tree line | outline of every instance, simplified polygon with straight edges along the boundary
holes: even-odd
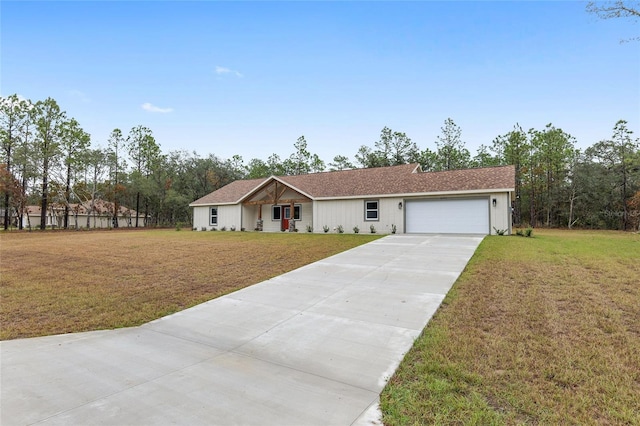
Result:
[[[179,150],[164,153],[149,128],[141,125],[133,127],[126,133],[117,128],[111,132],[105,147],[93,146],[91,137],[74,118],[68,118],[53,98],[34,102],[12,95],[0,99],[0,136],[2,147],[0,162],[0,183],[4,228],[11,226],[11,218],[17,216],[19,228],[28,205],[40,205],[40,225],[44,230],[47,211],[52,205],[63,206],[64,212],[62,227],[69,228],[72,205],[79,204],[92,208],[97,200],[110,201],[115,217],[119,206],[125,205],[144,215],[144,223],[137,214],[133,226],[169,226],[192,221],[189,203],[235,180],[338,170],[419,163],[425,172],[506,165],[515,165],[516,175],[513,220],[516,226],[578,227],[628,230],[640,227],[640,143],[623,119],[614,124],[611,138],[597,142],[583,151],[577,149],[575,138],[550,123],[542,129],[525,130],[518,124],[486,145],[481,145],[474,155],[467,149],[459,126],[450,118],[446,119],[432,148],[421,149],[404,133],[383,127],[378,140],[370,146],[362,145],[353,157],[337,155],[327,164],[316,154],[310,152],[304,135],[294,141],[292,154],[284,158],[274,153],[265,160],[255,158],[245,163],[240,155],[224,160],[213,154],[203,157],[194,152]]]

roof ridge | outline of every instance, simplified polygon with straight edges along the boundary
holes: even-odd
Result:
[[[373,196],[392,196],[396,194],[422,194],[444,192],[452,192],[504,190],[512,190],[515,186],[515,167],[511,165],[494,166],[429,172],[421,172],[418,163],[409,163],[400,165],[384,167],[351,169],[294,175],[272,176],[257,182],[276,180],[311,199],[321,198],[325,199],[330,198],[334,199]],[[256,180],[238,180],[195,201],[190,205],[237,204],[257,189]]]
[[[389,166],[369,167],[353,168],[349,169],[335,170],[327,170],[319,172],[307,173],[302,174],[282,175],[271,175],[271,177],[284,178],[288,177],[303,176],[308,176],[312,175],[315,176],[325,174],[327,174],[363,171],[379,169],[402,168],[407,168],[421,165],[418,163],[407,163]]]

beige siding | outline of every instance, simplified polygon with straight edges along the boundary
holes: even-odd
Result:
[[[507,230],[507,234],[511,234],[511,202],[509,193],[492,193],[490,196],[490,222],[491,234],[495,236],[496,232],[495,229],[502,230]],[[493,206],[493,199],[496,199],[496,207]]]
[[[221,206],[209,206],[193,207],[193,227],[198,231],[205,229],[210,231],[213,227],[220,231],[223,227],[229,230],[233,227],[237,230],[241,230],[242,225],[241,220],[241,205],[223,205]],[[210,211],[212,207],[217,207],[217,212],[218,216],[216,225],[210,225]]]
[[[309,225],[313,228],[313,212],[312,203],[301,203],[301,219],[298,221],[296,221],[296,228],[300,232],[307,232],[307,226]]]
[[[370,233],[370,225],[374,226],[377,233],[391,233],[392,225],[396,225],[397,233],[404,233],[404,220],[405,198],[376,198],[379,202],[379,221],[365,221],[365,199],[320,201],[316,202],[314,214],[314,232],[322,233],[325,225],[330,228],[329,232],[336,232],[337,225],[342,225],[345,233],[353,233],[354,226],[358,226],[361,233]],[[490,231],[495,234],[494,227],[501,230],[505,228],[509,234],[511,230],[511,219],[510,198],[508,193],[483,194],[490,199]],[[495,197],[497,206],[494,208],[491,201]],[[403,208],[398,208],[401,201]],[[426,200],[429,197],[418,197]],[[476,194],[475,197],[484,195]]]
[[[273,205],[264,205],[262,214],[263,216],[263,230],[266,232],[276,232],[281,231],[281,220],[273,220]],[[306,232],[307,225],[311,225],[313,228],[313,212],[312,203],[295,204],[301,207],[301,218],[295,225],[299,232]],[[286,199],[286,195],[282,197]]]
[[[318,201],[314,214],[314,232],[322,233],[325,225],[330,228],[330,232],[337,232],[337,226],[342,225],[345,233],[352,233],[355,226],[359,228],[360,233],[371,233],[370,225],[373,225],[377,233],[392,233],[392,225],[396,225],[397,231],[399,234],[404,227],[403,205],[402,209],[398,208],[398,204],[404,200],[401,198],[392,197],[394,198],[375,198],[344,200]],[[365,220],[365,200],[377,200],[379,208],[379,219],[376,221],[369,221]]]
[[[241,230],[241,205],[230,205],[228,206],[218,206],[218,222],[216,227],[219,231],[223,228],[229,230],[234,227],[237,231]]]
[[[211,227],[209,223],[209,212],[210,206],[198,206],[193,208],[193,228],[199,231],[204,229],[209,230]]]
[[[268,232],[277,232],[281,231],[281,220],[273,220],[273,212],[272,205],[263,205],[263,213],[262,211],[263,219],[263,231]]]
[[[338,225],[342,225],[345,233],[352,233],[355,226],[359,228],[360,233],[371,233],[370,226],[374,226],[377,233],[387,234],[392,232],[392,225],[396,225],[396,233],[403,233],[405,228],[404,223],[405,198],[396,197],[382,198],[373,197],[364,199],[338,200],[323,200],[312,203],[295,204],[301,206],[301,220],[296,222],[296,227],[299,232],[306,232],[308,225],[312,227],[314,233],[323,233],[323,227],[328,226],[331,233],[337,232]],[[218,206],[218,220],[217,229],[224,227],[228,230],[233,227],[240,231],[242,227],[250,231],[256,228],[258,216],[258,206],[224,205]],[[489,216],[491,233],[495,234],[494,228],[511,233],[511,222],[510,193],[474,194],[474,197],[489,197],[490,212]],[[194,228],[200,231],[203,227],[209,230],[213,227],[209,223],[211,206],[199,206],[193,208]],[[273,220],[272,216],[273,212],[272,205],[262,205],[263,231],[268,232],[281,232],[281,220]],[[365,221],[365,200],[377,200],[379,204],[379,219],[375,221]],[[283,198],[296,195],[284,193]],[[496,208],[491,202],[496,198]],[[429,197],[418,197],[425,200]],[[401,209],[398,203],[402,203]]]
[[[242,206],[242,228],[248,231],[252,231],[256,228],[257,224],[258,216],[258,212],[259,206]],[[265,210],[263,207],[263,216]]]
[[[233,225],[238,231],[243,228],[248,231],[253,231],[257,225],[259,206],[224,205],[218,206],[218,224],[215,228],[219,230],[224,226],[228,231]],[[197,206],[193,208],[193,227],[197,230],[202,230],[203,226],[207,231],[214,227],[210,223],[210,208],[214,206]],[[268,232],[279,232],[281,227],[280,220],[272,220],[272,205],[262,205],[263,231]],[[306,228],[308,224],[312,224],[313,220],[312,203],[297,204],[301,207],[301,220],[296,222],[296,228],[301,232],[306,232]]]

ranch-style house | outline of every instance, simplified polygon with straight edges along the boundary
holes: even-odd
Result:
[[[360,233],[408,233],[496,234],[496,230],[511,233],[512,216],[515,182],[515,167],[507,166],[435,172],[423,172],[417,163],[397,166],[336,171],[235,181],[191,203],[193,210],[193,228],[199,230],[253,230],[273,232],[286,231],[336,232],[340,229],[347,233],[353,233],[356,227]]]

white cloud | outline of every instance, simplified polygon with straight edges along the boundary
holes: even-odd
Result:
[[[232,74],[236,76],[237,77],[243,77],[243,76],[240,72],[224,67],[220,66],[216,66],[215,69],[216,74],[221,75],[228,74]]]
[[[173,108],[164,108],[158,107],[148,102],[141,105],[142,109],[143,109],[150,112],[163,113],[169,113],[173,111]]]

